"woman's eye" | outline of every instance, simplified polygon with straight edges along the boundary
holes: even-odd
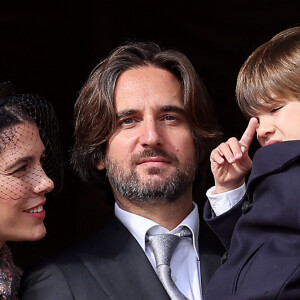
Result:
[[[40,158],[41,163],[42,162],[45,161],[46,157],[46,155],[44,151]]]
[[[27,166],[29,165],[25,164],[27,165],[24,165],[15,170],[13,173],[18,173],[23,172],[27,170]]]

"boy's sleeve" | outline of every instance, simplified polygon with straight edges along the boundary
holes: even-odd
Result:
[[[223,193],[218,194],[214,194],[215,186],[211,187],[207,192],[206,195],[209,201],[212,210],[215,215],[215,216],[219,216],[230,210],[232,208],[243,198],[246,192],[246,187],[244,183],[242,186],[236,189]]]
[[[234,202],[232,200],[227,207],[228,209],[221,214],[217,216],[216,215],[213,210],[209,200],[205,204],[204,208],[203,215],[204,220],[214,232],[225,247],[227,249],[229,249],[230,244],[233,231],[236,224],[238,220],[242,214],[242,205],[247,196],[244,192],[243,194],[234,206],[230,207]]]

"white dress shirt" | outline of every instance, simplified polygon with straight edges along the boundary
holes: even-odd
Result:
[[[229,210],[240,201],[243,197],[246,191],[246,189],[245,182],[242,186],[236,189],[226,192],[218,194],[214,194],[215,188],[215,186],[211,187],[207,192],[206,195],[210,203],[211,207],[217,217]]]
[[[198,237],[199,233],[199,215],[197,205],[193,203],[194,206],[192,211],[176,228],[170,231],[151,220],[141,216],[122,210],[115,202],[115,215],[129,231],[134,237],[142,248],[154,269],[156,269],[155,258],[152,250],[145,240],[147,232],[151,234],[170,233],[174,234],[179,233],[184,226],[188,227],[192,233],[192,238],[183,238],[181,239],[172,256],[170,265],[172,272],[172,277],[179,290],[190,300],[202,300],[200,266]]]

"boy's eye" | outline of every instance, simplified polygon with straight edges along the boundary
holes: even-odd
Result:
[[[281,109],[283,106],[281,105],[282,106],[277,106],[272,108],[271,111],[272,113],[277,111]]]

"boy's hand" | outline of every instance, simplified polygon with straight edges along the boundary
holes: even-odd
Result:
[[[226,142],[221,144],[211,152],[210,160],[211,162],[211,169],[214,177],[215,183],[215,193],[221,193],[232,190],[239,187],[244,183],[245,179],[245,175],[248,173],[252,166],[252,161],[248,155],[248,150],[252,141],[257,127],[258,121],[256,118],[251,118],[245,131],[242,137],[239,141],[235,138],[231,138]]]

